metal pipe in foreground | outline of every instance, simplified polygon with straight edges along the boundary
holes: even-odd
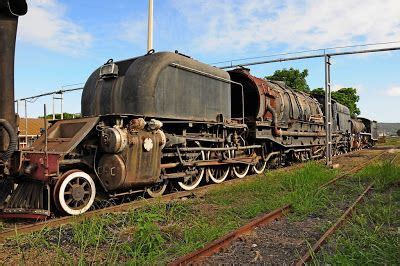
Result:
[[[14,98],[14,66],[15,48],[18,18],[18,17],[27,13],[27,5],[25,0],[2,0],[0,3],[0,96],[0,119],[5,119],[15,130],[16,126]],[[7,150],[10,140],[8,134],[5,134],[4,130],[0,130],[0,152]]]

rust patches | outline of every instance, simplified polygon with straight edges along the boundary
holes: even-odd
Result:
[[[272,222],[283,217],[290,209],[290,205],[286,205],[283,207],[275,210],[261,217],[256,219],[232,232],[214,241],[207,245],[203,248],[188,254],[174,261],[169,264],[170,266],[183,265],[198,263],[205,258],[210,256],[218,252],[223,248],[229,246],[233,241],[237,239],[241,236],[250,232],[255,228]]]
[[[28,169],[27,165],[32,166],[32,172],[28,173],[33,179],[44,181],[48,181],[50,175],[57,175],[59,167],[59,154],[47,154],[43,152],[39,152],[37,153],[29,153],[25,154],[23,161],[27,163],[22,165],[25,169]]]

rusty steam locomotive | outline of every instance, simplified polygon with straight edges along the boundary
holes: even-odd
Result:
[[[324,114],[321,110],[322,101],[287,87],[284,83],[254,77],[244,68],[226,71],[204,64],[176,52],[149,53],[135,58],[117,62],[110,60],[93,72],[85,84],[81,100],[82,118],[76,119],[55,121],[31,147],[23,150],[16,150],[13,75],[14,50],[18,15],[23,15],[27,9],[25,0],[12,1],[2,1],[0,7],[1,100],[0,107],[0,125],[2,129],[0,140],[0,215],[4,217],[38,217],[49,216],[54,209],[70,215],[80,214],[90,209],[97,196],[118,197],[123,195],[146,192],[153,197],[162,195],[170,183],[187,191],[196,188],[202,181],[220,183],[229,177],[243,178],[250,172],[260,174],[268,167],[283,165],[291,162],[323,157],[325,144]],[[348,108],[335,102],[332,106],[334,152],[338,154],[373,145],[376,140],[376,122],[366,119],[351,119]]]

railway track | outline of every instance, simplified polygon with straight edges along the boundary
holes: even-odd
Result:
[[[224,248],[230,245],[233,241],[237,239],[241,236],[252,231],[256,227],[262,226],[268,224],[285,216],[290,210],[291,206],[290,205],[286,205],[281,208],[277,209],[258,218],[253,220],[249,223],[239,228],[216,240],[207,245],[201,249],[197,250],[182,257],[176,260],[169,264],[171,266],[194,264],[197,262],[199,262],[206,257],[208,257],[218,252]]]
[[[169,266],[200,264],[205,259],[219,252],[230,245],[242,236],[248,234],[256,228],[258,227],[267,225],[272,222],[282,218],[290,211],[291,207],[289,204],[284,206],[253,220],[247,224],[235,230],[212,242],[202,248],[177,259],[170,263]],[[356,200],[343,214],[322,236],[302,257],[296,264],[297,266],[302,265],[311,260],[313,255],[317,252],[326,241],[328,237],[334,233],[345,221],[352,213],[357,205],[373,187],[373,183],[368,186]]]
[[[362,201],[366,194],[372,189],[373,185],[373,183],[371,183],[362,193],[356,200],[341,216],[318,240],[301,258],[296,264],[296,266],[300,266],[304,265],[311,260],[316,252],[319,251],[322,246],[326,241],[328,237],[334,233],[341,225],[343,225],[347,218],[353,213],[355,209],[357,204]]]
[[[290,211],[291,205],[286,205],[282,207],[253,220],[249,223],[241,227],[214,241],[202,248],[177,259],[169,264],[171,266],[182,265],[186,265],[200,263],[206,258],[212,256],[230,245],[241,236],[249,233],[259,226],[266,225],[274,221],[281,219],[284,215]],[[344,213],[332,227],[328,229],[325,233],[300,260],[296,265],[303,265],[307,262],[312,259],[312,255],[319,250],[321,246],[325,243],[326,239],[338,229],[352,213],[356,206],[373,187],[373,183],[371,183],[357,199]],[[360,164],[343,174],[335,178],[320,186],[318,190],[323,189],[333,184],[339,180],[362,169],[373,161],[383,156],[387,152],[385,151],[374,156],[367,161]],[[391,160],[392,163],[398,155],[397,154]]]
[[[193,197],[200,197],[205,195],[210,190],[220,187],[218,184],[210,184],[195,189],[191,191],[180,191],[165,195],[159,198],[142,199],[91,211],[78,216],[67,216],[29,224],[25,224],[20,226],[16,225],[15,226],[0,232],[0,243],[4,243],[7,238],[19,235],[31,233],[42,230],[45,228],[53,228],[68,224],[85,220],[99,215],[137,209],[152,203],[166,203],[184,198]],[[223,186],[227,186],[243,182],[256,177],[258,175],[250,175],[243,179],[234,179],[225,181]],[[285,171],[283,172],[294,170],[303,166],[303,164],[297,164],[287,167],[278,169],[278,171]],[[379,154],[374,156],[366,162],[356,168],[361,169],[369,162],[378,158],[383,154],[387,152],[385,150]],[[350,154],[343,154],[336,157],[336,158],[345,157]]]
[[[354,211],[356,207],[373,188],[374,182],[373,182],[367,186],[367,187],[361,194],[343,214],[339,218],[315,243],[301,258],[296,264],[296,266],[301,266],[312,260],[316,252],[318,252],[321,248],[326,242],[327,238],[332,235],[335,231],[343,225],[347,219],[351,216]],[[398,157],[400,153],[398,152],[389,160],[391,164],[395,162]],[[374,157],[376,159],[387,153],[384,152]],[[372,163],[369,160],[365,165]],[[359,169],[359,167],[356,168]],[[356,172],[359,170],[355,171]]]

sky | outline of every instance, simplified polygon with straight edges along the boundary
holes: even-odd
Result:
[[[351,45],[399,41],[395,44],[326,50],[326,52],[395,46],[400,45],[400,0],[264,0],[255,1],[235,0],[154,0],[154,50],[159,51],[178,51],[206,63],[222,66],[231,62],[214,64],[218,62],[265,56],[264,58],[233,61],[237,63],[282,57],[283,56],[267,57],[275,54]],[[74,0],[28,0],[29,9],[28,14],[20,18],[17,41],[15,71],[16,99],[22,98],[60,89],[70,84],[84,83],[91,73],[110,58],[118,60],[145,54],[147,42],[147,0],[90,1]],[[400,77],[399,73],[400,51],[371,54],[334,57],[332,61],[331,76],[333,88],[354,87],[359,91],[361,115],[383,122],[400,122]],[[251,73],[261,77],[272,74],[275,70],[290,67],[309,70],[308,82],[311,88],[324,87],[324,59],[316,59],[251,66]],[[47,109],[51,112],[52,97],[45,97],[28,104],[28,116],[37,117],[43,113],[43,104],[48,104]],[[80,92],[65,94],[64,112],[80,113]],[[19,103],[20,116],[24,116],[23,103]],[[60,105],[56,104],[56,112],[60,112]]]

